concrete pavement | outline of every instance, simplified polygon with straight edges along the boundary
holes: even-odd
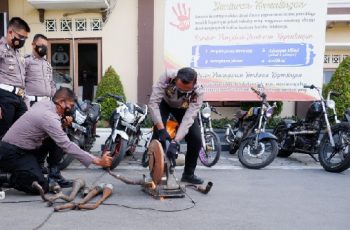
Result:
[[[285,159],[276,159],[271,166],[261,170],[251,170],[242,168],[236,157],[224,152],[218,164],[212,168],[205,168],[199,164],[196,173],[207,180],[213,181],[214,185],[211,192],[207,195],[201,194],[187,187],[187,197],[180,199],[156,200],[142,192],[139,186],[126,185],[116,180],[97,167],[86,169],[77,161],[62,173],[69,178],[83,177],[90,186],[102,182],[108,182],[114,184],[115,192],[105,203],[97,209],[92,211],[69,211],[56,213],[36,196],[31,196],[12,190],[6,191],[6,198],[0,201],[0,229],[133,229],[259,229],[349,229],[348,214],[350,210],[349,190],[350,186],[350,170],[340,174],[335,174],[326,172],[308,156],[301,154],[293,154],[291,158]],[[126,159],[114,171],[123,175],[136,179],[149,171],[139,165],[141,157],[140,153],[133,158]],[[176,175],[180,178],[182,171],[182,167],[176,167]]]

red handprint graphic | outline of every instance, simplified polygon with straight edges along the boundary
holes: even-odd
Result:
[[[177,5],[177,10],[174,5],[172,8],[172,10],[176,16],[178,20],[178,23],[176,24],[172,22],[169,24],[177,28],[182,31],[188,30],[190,27],[190,8],[186,9],[185,3],[180,4],[179,2]]]

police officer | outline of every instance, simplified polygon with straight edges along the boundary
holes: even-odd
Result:
[[[0,105],[1,109],[0,130],[0,140],[9,128],[27,109],[23,99],[24,95],[25,79],[24,59],[20,55],[18,50],[23,46],[30,30],[28,24],[22,19],[18,17],[13,17],[9,22],[9,24],[6,37],[1,38],[0,43]]]
[[[176,164],[175,160],[180,146],[179,143],[184,137],[187,143],[187,151],[184,171],[182,175],[181,181],[196,184],[202,184],[203,180],[195,175],[194,173],[197,163],[197,159],[202,145],[201,142],[201,136],[199,124],[197,118],[198,113],[202,105],[203,99],[203,87],[197,84],[197,74],[195,70],[187,67],[178,70],[177,74],[173,72],[167,72],[161,76],[158,82],[153,87],[149,103],[150,112],[154,123],[156,131],[151,139],[158,139],[163,143],[170,138],[165,128],[166,121],[171,113],[180,124],[175,137],[171,142],[167,150],[166,154],[174,166]]]
[[[38,101],[45,100],[50,100],[53,96],[56,91],[55,83],[52,76],[52,68],[50,64],[46,59],[47,49],[48,44],[47,37],[41,34],[36,34],[33,39],[32,45],[33,49],[32,54],[25,56],[25,86],[26,98],[28,98],[31,105]]]
[[[31,55],[25,55],[25,100],[28,107],[39,101],[46,100],[51,100],[51,99],[56,91],[55,83],[54,83],[52,75],[52,68],[50,64],[46,59],[47,49],[48,44],[47,37],[41,34],[36,34],[33,39],[32,46],[33,50]],[[56,149],[57,147],[52,140],[45,140],[53,145],[50,145],[49,151],[56,151],[58,155],[59,151],[63,155],[62,150]],[[43,173],[48,174],[48,169],[44,165],[46,155],[42,155],[43,159],[39,160]],[[61,184],[62,187],[68,187],[73,183],[69,182],[63,183],[62,179]],[[59,168],[50,170],[59,173]]]
[[[9,178],[9,182],[10,186],[18,190],[30,193],[38,193],[32,188],[32,184],[35,180],[43,187],[45,191],[48,191],[48,184],[56,179],[48,176],[48,180],[45,179],[37,159],[41,157],[40,154],[46,154],[46,150],[42,151],[43,142],[49,137],[61,148],[66,152],[72,155],[87,167],[91,164],[98,165],[104,167],[110,167],[113,159],[105,153],[100,159],[80,149],[77,145],[70,141],[68,137],[62,128],[62,124],[61,120],[70,112],[74,104],[75,95],[70,89],[61,87],[55,94],[52,101],[42,101],[35,103],[31,109],[18,119],[8,131],[0,142],[0,168],[4,171],[10,173],[11,175],[3,173],[0,177],[0,183]],[[59,156],[52,155],[49,164],[57,164],[60,160]]]

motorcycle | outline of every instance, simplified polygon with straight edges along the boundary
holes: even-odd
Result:
[[[297,152],[309,154],[314,160],[318,161],[313,155],[318,153],[319,160],[322,166],[326,171],[335,172],[341,172],[347,169],[350,165],[350,156],[349,152],[350,136],[350,124],[346,122],[340,122],[337,117],[335,109],[335,102],[329,98],[335,92],[329,91],[326,101],[322,96],[321,89],[313,85],[305,85],[304,88],[313,89],[317,90],[320,99],[312,103],[307,111],[305,120],[297,121],[286,119],[279,123],[274,130],[273,133],[277,136],[279,144],[279,152],[278,156],[285,157],[290,156],[293,152]],[[333,110],[333,115],[335,119],[335,124],[331,126],[329,120],[329,110]],[[323,136],[324,126],[326,126],[324,135]]]
[[[221,145],[220,140],[218,136],[214,131],[212,127],[211,118],[211,111],[220,115],[215,108],[210,106],[208,102],[203,104],[203,105],[198,115],[198,119],[200,127],[201,134],[202,146],[199,153],[199,158],[201,162],[205,166],[210,167],[216,164],[220,157],[221,151]],[[171,139],[175,138],[176,132],[179,126],[179,124],[171,114],[166,124],[166,129]],[[148,152],[147,147],[143,154],[142,161],[142,166],[147,168],[148,164]]]
[[[107,97],[113,98],[116,101],[118,106],[112,114],[110,120],[110,125],[112,130],[110,135],[105,142],[104,147],[104,151],[109,151],[113,159],[110,169],[115,169],[124,158],[127,153],[132,155],[135,151],[139,141],[142,137],[141,126],[143,122],[144,122],[148,112],[148,108],[147,105],[139,106],[138,104],[129,102],[125,102],[122,96],[115,95],[111,94],[107,94],[99,100],[103,101]]]
[[[236,117],[236,121],[233,127],[229,124],[226,125],[225,138],[227,142],[231,145],[231,153],[238,151],[238,157],[240,162],[246,167],[252,169],[259,169],[267,166],[274,160],[278,152],[277,137],[271,133],[265,132],[266,123],[272,116],[276,104],[271,106],[267,101],[267,96],[264,92],[251,88],[253,92],[259,96],[261,100],[261,107],[252,107],[247,111],[239,111],[239,113]]]
[[[65,131],[70,140],[76,144],[82,149],[89,152],[98,136],[96,133],[96,125],[101,115],[101,107],[98,100],[96,102],[92,102],[88,100],[80,101],[82,100],[77,100],[72,110],[73,121],[70,127],[65,128]],[[61,170],[66,168],[75,158],[69,154],[64,154],[62,159],[59,164],[59,167]]]
[[[214,107],[210,106],[208,102],[204,102],[202,107],[198,115],[198,118],[201,131],[202,147],[199,153],[199,158],[202,164],[208,167],[215,165],[218,161],[220,157],[221,151],[221,145],[220,140],[218,136],[214,131],[212,127],[211,116],[211,112],[221,115]]]

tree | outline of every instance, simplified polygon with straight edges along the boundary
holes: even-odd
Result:
[[[116,72],[112,66],[109,66],[97,87],[96,96],[96,98],[99,97],[106,95],[108,93],[114,94],[116,95],[123,96],[125,100],[126,100],[124,92],[122,83],[121,83],[119,75]],[[117,106],[117,104],[115,100],[111,98],[107,98],[101,103],[102,109],[102,118],[106,120],[108,120],[113,112]]]
[[[336,103],[336,109],[338,116],[342,116],[346,110],[346,109],[350,108],[350,57],[344,59],[336,70],[330,81],[325,87],[323,91],[323,95],[326,96],[330,90],[340,93],[340,95],[332,98]]]

